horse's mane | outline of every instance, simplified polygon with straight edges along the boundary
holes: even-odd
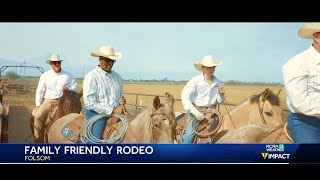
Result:
[[[72,91],[68,91],[63,94],[63,95],[60,99],[58,105],[60,113],[61,116],[68,115],[66,114],[73,113],[80,113],[80,112],[82,108],[81,104],[80,99],[82,95],[76,92]]]
[[[275,93],[274,94],[271,90],[267,89],[261,93],[260,94],[251,96],[250,101],[252,103],[257,103],[259,102],[259,98],[262,96],[264,96],[265,100],[267,100],[273,105],[280,106],[280,99]]]
[[[77,98],[80,98],[82,94],[76,93],[78,92],[71,91],[67,91],[67,93],[66,91],[60,99],[64,101],[64,100],[69,99],[73,98],[72,99],[72,103],[73,102],[77,100],[79,99]]]
[[[137,116],[134,120],[130,122],[131,127],[135,130],[134,133],[137,138],[143,142],[146,142],[151,143],[152,141],[152,119],[150,115],[151,115],[152,109],[154,107],[150,107],[146,109],[139,114]]]

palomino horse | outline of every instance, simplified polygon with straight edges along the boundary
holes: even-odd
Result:
[[[48,142],[48,129],[49,131],[51,125],[58,119],[68,114],[73,113],[80,113],[82,108],[81,104],[80,99],[82,95],[82,90],[78,93],[71,91],[65,91],[63,95],[59,100],[60,101],[56,104],[52,104],[51,107],[50,111],[46,114],[45,119],[44,117],[45,121],[43,127],[40,131],[39,135],[39,139],[34,137],[35,141],[35,142],[40,143]],[[33,135],[34,133],[34,120],[35,110],[34,108],[30,117],[30,126],[32,133]]]
[[[147,108],[138,115],[135,119],[131,121],[126,132],[125,131],[124,136],[122,139],[122,143],[173,143],[174,139],[176,123],[174,115],[173,106],[174,102],[172,96],[168,95],[166,103],[162,104],[160,103],[160,99],[157,95],[154,99],[153,103],[153,107]],[[86,123],[84,115],[71,113],[59,119],[53,123],[49,131],[48,138],[49,143],[72,143],[73,141],[68,140],[61,132],[62,128],[66,127],[67,123],[78,121],[78,131],[73,134],[77,136],[82,136],[86,134],[84,131]],[[109,127],[108,123],[110,122],[108,119],[106,127]],[[80,138],[76,136],[77,140]]]
[[[207,131],[218,132],[229,129],[236,129],[247,125],[254,124],[266,124],[272,127],[277,127],[283,124],[282,117],[282,110],[280,106],[280,100],[278,96],[281,90],[277,94],[277,95],[267,88],[261,93],[257,95],[254,95],[227,114],[221,118],[217,118],[224,122],[216,123],[218,122],[212,123],[217,129],[211,128],[211,124],[205,124],[210,128],[203,127],[200,125],[198,129]],[[211,135],[204,137],[206,136],[199,137],[197,136],[196,142],[201,143],[205,137],[204,143],[209,143],[211,139],[215,134],[206,133]],[[182,133],[177,133],[177,137],[181,137],[176,141],[181,142]],[[180,124],[178,120],[178,125]],[[185,122],[181,124],[186,124]],[[218,112],[215,114],[219,114]],[[210,113],[213,115],[214,113]],[[202,133],[205,134],[205,132]]]
[[[215,136],[212,140],[212,143],[252,143],[256,144],[263,143],[261,144],[280,143],[284,143],[288,144],[293,142],[292,138],[290,137],[282,126],[276,127],[276,128],[268,125],[260,124],[258,125],[249,125],[236,129],[226,130],[222,131]]]
[[[3,106],[0,100],[0,143],[7,143],[8,141],[8,119],[9,107],[11,107],[7,104],[3,104]]]

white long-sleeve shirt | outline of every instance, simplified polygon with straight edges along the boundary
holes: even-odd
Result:
[[[109,115],[112,113],[113,109],[120,105],[119,101],[123,93],[122,80],[120,75],[114,71],[108,73],[104,71],[98,66],[93,70],[88,73],[85,77],[83,83],[83,94],[84,102],[86,109],[95,111],[100,114],[104,114]]]
[[[64,86],[68,87],[70,91],[72,91],[76,92],[77,90],[77,83],[72,74],[66,71],[62,70],[58,73],[55,73],[52,69],[48,71],[47,71],[40,76],[40,79],[37,87],[35,101],[36,106],[40,106],[42,101],[43,97],[46,99],[54,99],[59,98],[63,95],[62,88]]]
[[[306,115],[320,117],[320,53],[313,48],[311,45],[308,49],[292,58],[287,63],[283,65],[283,73],[286,93],[286,97],[287,105],[289,109],[292,113],[302,113]]]
[[[214,82],[210,85],[209,85],[205,77],[201,74],[191,79],[182,90],[181,97],[182,103],[186,111],[190,111],[194,106],[193,103],[197,106],[209,106],[216,103],[220,103],[224,102],[224,98],[218,93],[218,88],[223,85],[222,84],[215,76],[213,76]]]

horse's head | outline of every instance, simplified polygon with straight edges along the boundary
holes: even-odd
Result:
[[[61,113],[62,113],[60,117],[61,117],[70,113],[80,113],[82,105],[81,107],[81,104],[80,99],[82,95],[82,92],[78,93],[71,91],[65,91],[59,102],[59,107],[61,107]]]
[[[163,104],[160,103],[160,99],[157,95],[153,101],[153,106],[146,109],[140,113],[138,115],[134,120],[130,122],[130,126],[131,126],[134,134],[138,142],[145,143],[173,143],[174,141],[176,122],[174,116],[172,96],[168,95],[165,103]]]
[[[250,101],[252,105],[256,105],[257,107],[253,109],[249,116],[249,120],[248,124],[264,124],[269,125],[275,127],[279,126],[283,124],[282,117],[282,109],[280,106],[280,100],[278,96],[281,90],[281,88],[277,94],[277,95],[267,88],[266,90],[265,90],[260,94],[251,97]]]
[[[152,131],[153,141],[155,143],[173,143],[174,141],[176,122],[175,120],[173,108],[174,100],[173,96],[168,93],[167,92],[167,97],[165,105],[160,103],[160,99],[157,95],[154,99],[153,103],[153,107],[150,112],[151,120]]]

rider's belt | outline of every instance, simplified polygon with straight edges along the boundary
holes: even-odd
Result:
[[[320,119],[320,116],[310,116],[300,113],[293,113],[291,114],[296,114],[304,117],[310,119]]]
[[[216,107],[216,105],[204,106],[198,106],[194,104],[193,104],[198,111],[203,112],[207,112],[208,109],[215,109]]]
[[[55,98],[53,99],[49,98],[45,100],[59,100],[61,98]]]

